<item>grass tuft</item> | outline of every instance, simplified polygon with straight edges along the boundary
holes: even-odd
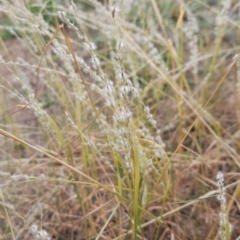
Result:
[[[0,162],[0,239],[115,239],[227,239],[239,239],[239,200],[239,103],[239,25],[238,18],[240,10],[238,1],[168,1],[162,0],[140,1],[93,1],[16,1],[0,0],[0,105],[1,109],[0,142],[1,149]],[[9,37],[1,34],[7,32]]]

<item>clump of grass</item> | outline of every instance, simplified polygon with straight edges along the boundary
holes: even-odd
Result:
[[[181,1],[120,1],[87,1],[88,9],[85,1],[67,3],[61,2],[46,13],[58,26],[53,25],[42,15],[43,11],[32,12],[28,5],[19,1],[12,2],[1,0],[0,8],[11,21],[11,25],[0,27],[8,29],[15,38],[13,42],[1,41],[2,55],[0,63],[5,72],[1,73],[1,97],[2,123],[0,127],[2,152],[0,178],[1,234],[7,239],[214,239],[221,235],[223,239],[230,239],[227,223],[231,222],[233,228],[230,236],[237,238],[240,233],[238,229],[238,178],[239,173],[238,112],[239,97],[238,92],[238,75],[234,73],[238,58],[232,58],[237,52],[236,41],[239,30],[236,18],[240,6],[234,0],[231,15],[229,5],[222,1],[212,6],[210,1],[188,4]],[[220,183],[221,196],[229,195],[229,203],[221,202],[221,209],[227,222],[219,226],[219,203],[215,200],[219,192],[213,177],[220,171],[225,173],[225,187]],[[33,4],[36,9],[42,9],[40,1]],[[46,104],[46,95],[52,100]],[[227,233],[223,235],[223,227]]]

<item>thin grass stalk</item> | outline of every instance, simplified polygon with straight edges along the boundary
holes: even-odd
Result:
[[[3,194],[1,188],[0,189],[0,196],[2,200],[2,203],[4,204],[2,204],[5,211],[6,217],[7,215],[8,225],[10,229],[11,235],[13,240],[15,240],[15,236],[13,228],[12,222],[8,213],[8,212],[5,202]]]

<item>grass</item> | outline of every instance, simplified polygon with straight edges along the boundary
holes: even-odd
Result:
[[[0,9],[3,20],[1,30],[9,32],[13,39],[1,39],[0,77],[1,116],[0,137],[1,148],[0,167],[0,239],[159,239],[228,239],[236,239],[240,236],[239,221],[239,105],[239,49],[238,45],[239,25],[239,5],[237,1],[161,1],[156,0],[146,1],[76,1],[72,3],[68,1],[48,1],[44,4],[39,1],[17,1],[11,2],[0,0]]]

